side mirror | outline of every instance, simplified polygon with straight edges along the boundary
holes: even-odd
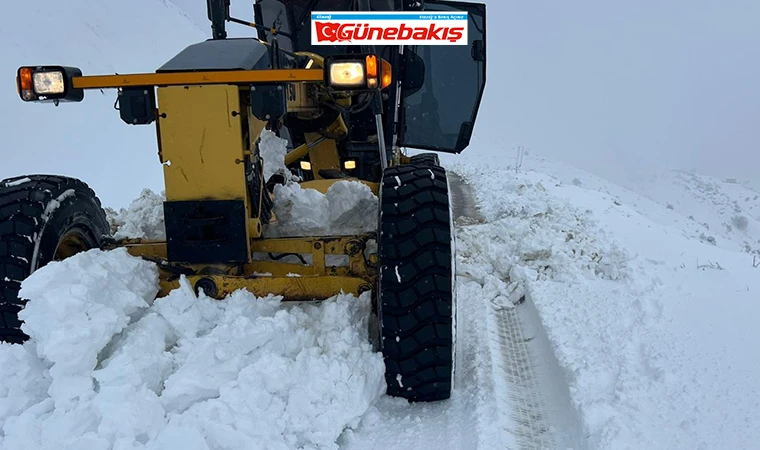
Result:
[[[415,93],[424,85],[425,77],[425,64],[422,58],[412,51],[408,51],[405,55],[404,60],[404,75],[402,83],[402,90],[404,97]]]

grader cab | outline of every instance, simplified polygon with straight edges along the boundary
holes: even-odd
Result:
[[[447,1],[369,0],[257,0],[253,7],[253,22],[231,17],[229,0],[206,0],[213,38],[186,48],[152,73],[85,76],[79,68],[60,66],[26,66],[18,69],[17,86],[21,99],[28,102],[81,102],[87,90],[116,89],[121,119],[129,125],[156,127],[159,162],[163,165],[166,199],[164,206],[166,240],[154,241],[113,238],[98,198],[83,181],[56,175],[26,175],[0,181],[0,340],[21,343],[27,339],[17,315],[27,300],[17,297],[22,280],[44,265],[93,248],[110,249],[125,246],[130,254],[156,262],[161,274],[161,297],[178,286],[184,276],[199,293],[221,300],[240,288],[261,296],[280,294],[285,300],[308,301],[325,299],[340,293],[372,293],[377,319],[378,345],[385,358],[388,393],[415,401],[436,401],[450,397],[454,359],[455,317],[454,237],[447,175],[434,152],[408,156],[401,150],[411,148],[458,154],[468,146],[485,86],[485,4]],[[293,181],[283,172],[265,179],[259,138],[265,129],[288,141],[285,169],[305,188],[325,192],[336,183],[350,181],[365,184],[378,198],[377,230],[357,235],[266,237],[263,228],[279,220],[273,212],[275,186]],[[365,45],[337,40],[327,46],[312,43],[312,15],[316,11],[467,13],[468,32],[466,45]],[[250,26],[255,37],[233,38],[226,33],[229,22]]]

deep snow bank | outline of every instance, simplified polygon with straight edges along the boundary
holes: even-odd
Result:
[[[32,300],[23,313],[24,329],[34,339],[23,346],[0,344],[0,430],[0,448],[9,449],[248,449],[336,448],[335,441],[346,427],[355,426],[370,403],[384,392],[384,369],[381,356],[372,352],[367,335],[370,304],[368,294],[358,298],[343,294],[317,305],[282,306],[278,297],[256,298],[242,290],[221,301],[196,296],[186,281],[168,296],[153,302],[157,287],[157,272],[152,264],[130,256],[121,249],[110,252],[91,251],[42,268],[23,283],[22,294]]]
[[[760,392],[754,380],[760,379],[760,367],[754,357],[754,343],[760,340],[756,319],[760,313],[757,294],[760,290],[760,279],[748,253],[723,249],[690,237],[687,230],[662,224],[662,214],[646,199],[627,190],[625,202],[620,200],[617,187],[609,183],[586,189],[587,182],[563,183],[560,178],[535,172],[505,175],[504,169],[494,171],[494,165],[461,164],[454,167],[475,186],[488,224],[461,230],[459,235],[476,234],[479,239],[459,239],[470,244],[459,248],[466,262],[468,253],[492,255],[492,271],[460,264],[460,269],[483,285],[502,284],[500,289],[484,289],[484,293],[495,297],[493,303],[510,306],[511,296],[494,294],[525,288],[535,304],[570,391],[571,398],[581,418],[590,447],[602,449],[639,448],[693,449],[698,448],[754,448],[760,434],[756,419],[760,401]],[[580,177],[570,167],[561,177],[570,181]]]

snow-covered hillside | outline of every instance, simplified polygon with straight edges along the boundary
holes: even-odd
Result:
[[[752,355],[760,335],[756,323],[760,308],[760,258],[755,261],[743,242],[758,242],[760,231],[752,214],[753,198],[747,189],[694,174],[672,173],[659,177],[656,187],[642,182],[625,188],[574,168],[533,155],[526,156],[518,175],[512,165],[487,156],[479,164],[454,164],[454,168],[475,186],[491,231],[483,234],[484,252],[499,256],[500,261],[515,262],[509,275],[524,282],[530,301],[537,311],[581,421],[590,448],[658,448],[679,449],[710,448],[752,449],[760,436],[757,414],[760,409],[760,364]],[[741,231],[727,226],[736,214],[750,218]],[[588,262],[580,269],[570,262],[579,258]],[[703,237],[711,229],[717,244]]]
[[[588,190],[596,190],[615,198],[619,203],[631,205],[656,223],[679,230],[683,235],[724,249],[760,255],[760,188],[756,187],[749,181],[729,178],[722,180],[691,171],[675,170],[650,173],[646,176],[632,174],[618,178],[615,183],[578,169],[546,158],[538,154],[529,154],[523,158],[522,170],[536,170],[553,176],[560,182]],[[487,160],[495,158],[483,156]]]
[[[208,34],[193,23],[171,2],[160,0],[132,0],[124,2],[75,0],[36,0],[32,2],[7,2],[3,6],[4,22],[0,32],[0,98],[0,134],[3,138],[0,154],[0,179],[29,173],[52,173],[78,177],[91,185],[107,206],[124,207],[146,187],[160,192],[163,181],[161,166],[158,162],[154,126],[130,126],[123,123],[113,107],[116,97],[115,91],[88,91],[82,104],[62,104],[57,108],[49,104],[24,104],[17,95],[15,78],[17,67],[24,65],[50,64],[77,66],[88,75],[136,72],[151,72],[188,45],[206,39]]]
[[[675,171],[662,175],[631,181],[632,186],[637,186],[646,197],[665,205],[667,209],[677,211],[679,218],[674,225],[686,218],[686,223],[680,226],[687,231],[688,235],[723,248],[734,250],[738,249],[750,253],[760,255],[760,191],[733,179],[721,180],[692,172]]]

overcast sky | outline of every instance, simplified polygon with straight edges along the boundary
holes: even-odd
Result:
[[[510,151],[519,144],[606,174],[635,169],[646,170],[655,167],[693,168],[714,175],[760,178],[760,0],[646,0],[615,2],[598,0],[560,1],[534,0],[521,2],[492,0],[488,2],[489,76],[483,109],[475,132],[479,141],[502,143],[507,149],[481,146],[477,151]]]

